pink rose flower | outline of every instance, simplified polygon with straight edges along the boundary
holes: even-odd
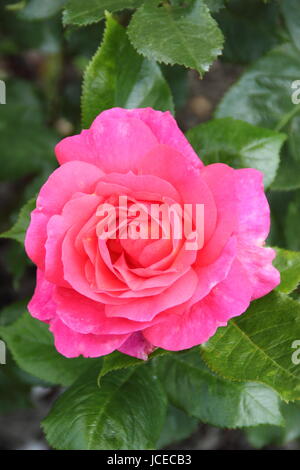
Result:
[[[262,173],[254,169],[234,169],[224,164],[213,164],[205,167],[179,129],[170,113],[157,112],[150,108],[130,110],[116,108],[100,113],[89,129],[77,135],[63,139],[55,148],[60,167],[53,172],[40,191],[26,236],[25,244],[28,255],[37,266],[37,285],[28,309],[32,316],[49,324],[54,337],[57,350],[66,357],[95,357],[105,355],[115,350],[144,359],[156,346],[173,351],[186,349],[207,341],[215,332],[218,327],[226,325],[229,319],[244,313],[251,301],[268,293],[279,283],[279,272],[271,265],[275,254],[271,248],[264,247],[270,224],[269,206],[264,194]],[[117,208],[120,196],[126,196],[130,204],[142,204],[145,208],[153,204],[200,205],[204,207],[203,234],[203,246],[187,249],[188,237],[175,238],[173,229],[169,238],[147,239],[120,238],[107,238],[103,237],[105,216],[100,209],[105,203]]]

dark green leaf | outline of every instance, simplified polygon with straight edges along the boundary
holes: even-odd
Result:
[[[0,413],[6,413],[12,411],[16,409],[23,408],[30,406],[30,386],[22,381],[18,368],[10,361],[5,365],[0,365]]]
[[[57,141],[54,133],[43,124],[40,105],[30,85],[24,82],[16,82],[7,85],[7,104],[0,106],[0,130],[1,152],[1,179],[16,179],[26,174],[39,171],[46,168],[53,169],[55,164],[55,159],[53,153],[53,149]]]
[[[295,107],[291,100],[292,90],[291,85],[293,80],[296,80],[300,72],[300,62],[299,51],[290,44],[286,44],[273,50],[254,64],[246,71],[238,82],[231,87],[224,97],[219,106],[217,112],[217,117],[230,117],[243,120],[255,125],[260,125],[264,127],[274,128],[278,126],[285,117],[289,118],[290,113],[296,112]]]
[[[160,437],[157,443],[157,448],[163,448],[169,445],[183,440],[187,438],[194,432],[195,432],[198,426],[198,421],[194,418],[187,415],[187,414],[171,405],[169,405],[167,412],[166,420]]]
[[[205,2],[207,6],[211,12],[216,12],[225,7],[224,2],[224,0],[205,0]]]
[[[153,449],[160,435],[165,420],[166,406],[166,399],[161,386],[156,377],[153,376],[150,369],[146,367],[131,368],[108,373],[101,381],[101,388],[97,384],[98,368],[92,367],[87,373],[82,376],[58,399],[49,415],[43,423],[43,427],[50,445],[56,449],[85,450],[117,450],[132,449],[136,450]]]
[[[169,66],[170,65],[161,64],[161,69],[168,83],[172,93],[176,111],[177,111],[185,105],[188,98],[189,85],[188,76],[188,71],[185,67],[177,65]]]
[[[299,137],[300,122],[299,118],[300,106],[292,103],[292,84],[300,75],[300,59],[299,52],[292,44],[286,44],[273,50],[250,67],[241,78],[227,93],[218,108],[216,116],[220,118],[228,116],[245,120],[252,124],[284,131],[289,137],[283,153],[277,177],[271,188],[279,190],[295,189],[300,187],[300,146],[298,145]]]
[[[125,9],[135,8],[141,5],[143,0],[89,0],[85,2],[81,0],[69,0],[64,11],[63,21],[65,25],[74,24],[74,25],[83,26],[100,21],[105,15],[105,11],[113,12]]]
[[[215,17],[224,35],[225,39],[224,49],[222,59],[234,63],[247,64],[256,60],[279,43],[280,23],[279,12],[279,8],[276,2],[272,2],[265,4],[260,0],[228,0],[226,3],[226,9],[222,9]]]
[[[121,369],[125,369],[129,367],[133,367],[139,365],[143,365],[144,361],[128,355],[127,354],[123,354],[115,350],[114,352],[104,357],[103,365],[99,374],[98,379],[99,385],[101,378],[109,372]]]
[[[294,364],[292,360],[293,351],[292,346],[293,342],[300,339],[300,304],[286,295],[273,292],[264,298],[254,301],[246,313],[235,319],[230,320],[228,326],[219,328],[215,335],[202,347],[203,356],[209,367],[222,376],[232,380],[245,381],[255,381],[268,385],[278,392],[285,401],[300,399],[300,370],[299,365]]]
[[[145,361],[136,358],[119,352],[120,351],[114,351],[114,352],[104,357],[103,361],[103,365],[99,374],[98,378],[99,384],[101,379],[101,378],[109,372],[116,370],[123,369],[140,365],[145,364]],[[169,351],[163,350],[158,348],[148,357],[148,362],[153,358],[169,354]]]
[[[52,334],[48,331],[48,325],[32,318],[27,312],[17,322],[5,327],[0,327],[0,334],[6,342],[15,360],[19,366],[29,373],[41,379],[55,384],[70,385],[91,363],[92,359],[77,358],[73,359],[69,359],[59,354],[54,347]]]
[[[13,239],[23,244],[24,242],[26,231],[30,222],[30,214],[34,209],[36,204],[36,200],[37,199],[33,198],[26,203],[22,208],[19,214],[18,218],[16,222],[11,229],[1,234],[0,233],[0,238],[8,238]]]
[[[0,326],[6,326],[12,323],[18,319],[23,313],[26,309],[26,302],[24,301],[17,301],[3,308],[0,312]]]
[[[149,61],[138,55],[131,46],[126,35],[125,29],[116,22],[112,17],[108,16],[103,42],[85,71],[82,99],[82,107],[83,127],[88,127],[96,116],[103,110],[116,106],[127,108],[145,107],[149,106],[161,110],[173,110],[173,103],[170,90],[157,64]]]
[[[300,210],[300,192],[297,191],[293,200],[288,204],[286,217],[285,218],[285,223],[284,230],[288,246],[291,250],[300,251],[300,236],[299,238],[300,230],[300,220],[299,216]]]
[[[204,162],[206,164],[221,162],[237,168],[245,168],[250,167],[258,169],[264,173],[264,180],[265,186],[269,186],[274,180],[279,163],[279,155],[280,149],[285,139],[284,134],[250,125],[249,123],[228,118],[208,121],[191,129],[187,132],[187,137],[197,153]]]
[[[178,64],[195,69],[202,75],[221,52],[223,41],[223,36],[216,23],[211,16],[207,7],[202,0],[192,0],[186,5],[173,7],[166,2],[160,2],[156,0],[149,0],[140,7],[133,16],[128,29],[130,40],[138,52],[151,59],[170,64]]]
[[[247,382],[242,383],[230,381],[218,376],[207,368],[200,356],[199,349],[195,349],[186,353],[178,354],[160,358],[157,362],[158,375],[164,386],[170,401],[177,407],[182,409],[187,413],[197,418],[203,422],[222,427],[233,428],[256,425],[266,423],[280,425],[284,423],[280,412],[278,395],[270,388],[257,383]]]
[[[299,50],[300,48],[300,15],[299,0],[282,0],[279,2],[284,18],[285,22],[291,37],[294,43]]]
[[[26,253],[23,244],[12,242],[14,243],[6,243],[5,250],[3,254],[3,261],[6,270],[12,278],[13,287],[17,293],[22,286],[22,281],[24,281],[24,276],[27,268],[32,266],[31,262]],[[5,290],[5,286],[3,284],[3,290]]]

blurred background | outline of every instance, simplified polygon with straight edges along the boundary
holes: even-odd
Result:
[[[27,8],[39,4],[44,4],[44,0],[32,0],[27,3],[0,0],[0,79],[6,83],[6,104],[0,104],[0,233],[5,232],[13,225],[21,208],[29,199],[34,198],[39,188],[56,165],[53,149],[55,144],[63,137],[78,132],[80,128],[80,101],[82,74],[87,64],[99,45],[103,31],[102,23],[91,25],[85,28],[62,28],[61,11],[64,1],[56,8]],[[216,62],[201,81],[196,73],[180,67],[161,67],[174,93],[177,120],[184,131],[197,124],[211,119],[216,106],[228,88],[236,81],[247,66],[277,44],[285,40],[288,34],[278,10],[277,1],[266,5],[255,0],[233,0],[231,9],[219,12],[217,19],[226,37],[224,54],[221,60]],[[0,449],[48,449],[39,425],[60,392],[59,388],[51,387],[20,370],[8,353],[6,366],[0,366]],[[15,233],[15,240],[0,239],[0,325],[7,325],[21,314],[34,290],[35,270],[26,257],[22,244],[22,239]],[[280,448],[299,449],[300,424],[296,421],[288,438],[275,431],[270,443],[239,430],[223,430],[204,425],[195,425],[192,436],[185,440],[184,428],[178,443],[172,447],[178,449],[249,449],[266,443],[266,448]],[[294,235],[293,226],[285,235],[278,221],[276,230],[272,234],[272,244],[299,250],[299,240]],[[270,197],[274,212],[281,210],[279,206],[291,196],[278,192]],[[128,16],[127,12],[120,18],[125,24]],[[169,446],[162,438],[161,446]],[[255,34],[256,42],[251,40]]]

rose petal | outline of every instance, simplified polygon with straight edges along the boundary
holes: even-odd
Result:
[[[250,302],[252,292],[252,288],[239,262],[234,262],[227,278],[215,287],[208,296],[203,299],[186,312],[180,315],[170,315],[165,321],[145,329],[142,333],[148,341],[156,346],[169,350],[178,350],[187,349],[207,341],[213,335],[219,326],[224,326],[230,318],[241,314],[246,310]]]
[[[148,107],[148,108],[129,109],[115,108],[105,111],[99,115],[94,122],[96,125],[104,119],[111,118],[117,119],[119,120],[132,118],[141,120],[149,127],[159,143],[167,145],[175,149],[186,157],[187,163],[198,168],[199,167],[204,166],[201,161],[179,128],[176,121],[169,111],[165,112],[158,111]]]
[[[58,317],[51,321],[50,330],[53,334],[56,349],[63,355],[68,358],[72,358],[81,355],[85,357],[97,357],[109,354],[119,347],[125,342],[129,335],[104,335],[82,334],[68,328]]]
[[[36,284],[34,294],[31,300],[28,305],[28,309],[30,313],[33,317],[38,319],[42,321],[47,321],[53,318],[56,314],[56,305],[53,299],[53,294],[55,289],[55,285],[51,283],[46,280],[42,271],[38,269],[37,271]]]
[[[141,332],[137,332],[132,334],[118,350],[123,353],[137,358],[143,360],[147,360],[149,354],[156,348],[148,342],[144,337]]]
[[[106,305],[105,310],[107,317],[122,317],[141,322],[152,320],[157,314],[166,309],[182,303],[189,299],[194,292],[197,284],[197,277],[194,271],[191,268],[189,271],[176,281],[167,289],[160,294],[153,297],[144,298],[132,301],[122,306],[112,305]]]

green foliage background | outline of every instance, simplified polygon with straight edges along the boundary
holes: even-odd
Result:
[[[61,449],[150,449],[164,447],[187,437],[202,423],[229,429],[243,429],[251,446],[260,448],[272,444],[280,445],[300,437],[300,366],[292,362],[293,342],[300,339],[300,308],[299,299],[300,263],[300,105],[292,102],[293,82],[300,79],[300,4],[297,0],[79,0],[9,0],[0,4],[0,79],[6,82],[7,105],[0,105],[0,166],[1,229],[0,264],[3,281],[1,285],[0,337],[8,344],[8,363],[0,368],[0,413],[30,405],[30,391],[33,385],[67,387],[41,425],[51,447]],[[130,108],[150,106],[162,110],[170,110],[183,125],[187,137],[205,164],[224,162],[236,168],[251,167],[262,170],[272,214],[272,230],[267,244],[277,248],[276,265],[281,272],[282,282],[275,292],[254,302],[243,316],[232,320],[204,345],[179,353],[155,351],[146,363],[117,352],[100,359],[66,359],[57,353],[47,326],[31,318],[26,311],[26,304],[34,288],[34,269],[25,256],[22,244],[37,191],[56,165],[53,150],[56,141],[89,126],[98,113],[113,106]],[[189,84],[192,76],[202,79],[217,59],[223,67],[234,66],[241,75],[220,101],[210,119],[191,128],[185,118],[189,109]]]

